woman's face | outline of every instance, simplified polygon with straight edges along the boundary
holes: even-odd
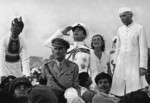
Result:
[[[93,37],[92,41],[94,48],[96,47],[100,47],[104,44],[103,43],[101,36],[96,36],[94,37]]]

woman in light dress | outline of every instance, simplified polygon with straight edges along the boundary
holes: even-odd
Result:
[[[91,85],[91,89],[94,89],[96,84],[95,84],[94,80],[96,75],[99,73],[104,72],[109,74],[112,75],[110,67],[110,55],[109,51],[105,51],[105,42],[103,36],[99,34],[94,35],[92,38],[91,45],[92,49],[91,52],[91,56],[90,63],[91,61],[90,65],[91,64],[90,66],[92,70],[91,76],[92,78],[93,84]]]

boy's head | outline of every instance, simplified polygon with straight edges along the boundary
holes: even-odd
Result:
[[[79,79],[79,85],[87,88],[92,84],[92,82],[91,78],[87,72],[84,72],[80,73],[78,77]]]
[[[112,82],[112,78],[109,74],[102,72],[103,73],[99,73],[95,78],[95,82],[97,85],[97,89],[98,87],[99,92],[109,93],[111,86]]]

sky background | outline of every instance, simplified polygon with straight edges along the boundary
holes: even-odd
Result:
[[[25,25],[24,29],[21,35],[24,39],[26,43],[28,48],[28,52],[30,56],[40,56],[46,58],[48,58],[51,53],[50,49],[44,46],[44,42],[58,29],[61,29],[65,27],[65,26],[72,25],[77,22],[81,22],[83,23],[88,27],[89,31],[89,36],[85,42],[90,46],[91,38],[94,34],[99,34],[103,35],[106,42],[106,50],[110,50],[111,48],[111,42],[112,38],[116,35],[118,27],[122,26],[122,24],[118,15],[118,9],[122,7],[129,7],[133,10],[134,14],[134,20],[145,27],[146,37],[147,35],[148,46],[150,46],[150,0],[0,0],[0,39],[5,35],[9,35],[10,31],[10,24],[14,17],[18,17],[21,15]],[[73,42],[71,38],[71,37],[66,38],[71,42]]]

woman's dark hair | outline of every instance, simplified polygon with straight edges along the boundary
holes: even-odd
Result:
[[[93,36],[92,39],[91,45],[92,49],[94,49],[93,42],[93,38],[97,36],[100,36],[103,43],[102,47],[101,45],[101,50],[104,51],[105,49],[105,41],[102,35],[98,34],[97,34]]]

